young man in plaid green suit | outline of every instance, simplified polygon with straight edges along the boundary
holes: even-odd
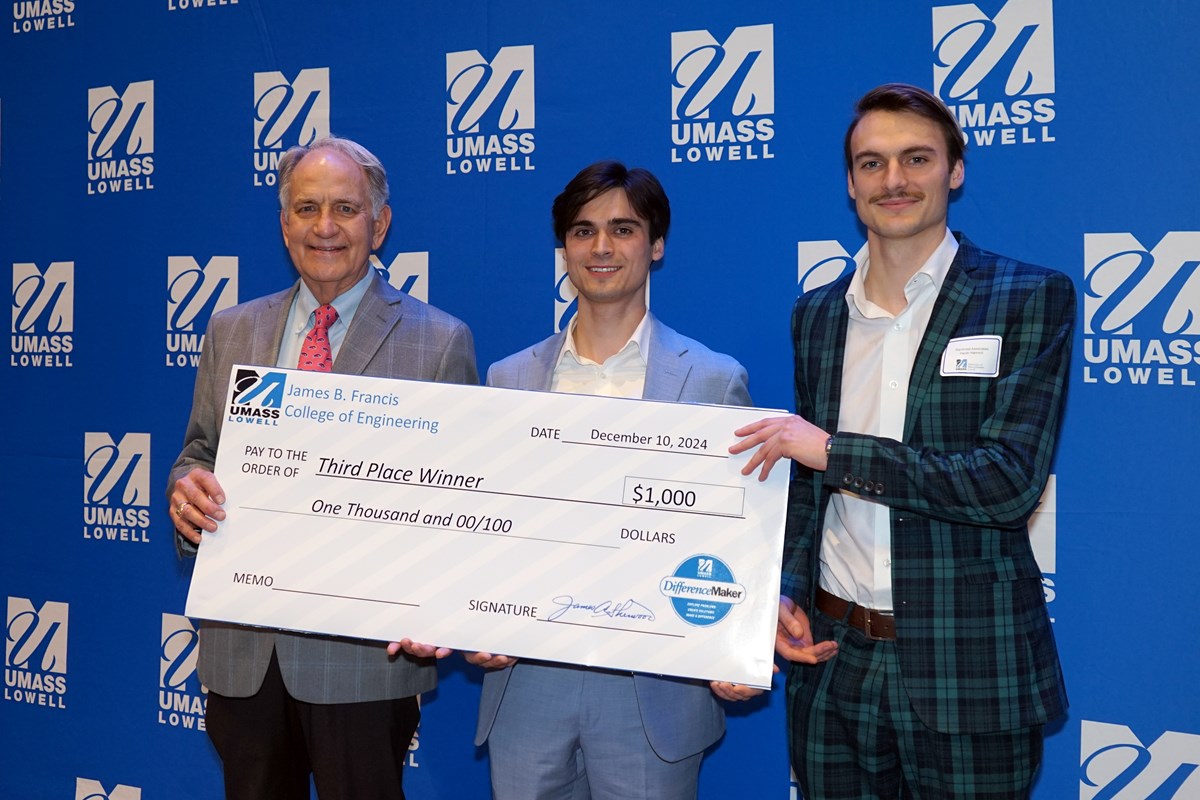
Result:
[[[868,231],[868,247],[853,274],[798,298],[794,311],[796,416],[768,419],[739,430],[736,453],[758,446],[745,470],[766,473],[783,456],[794,461],[777,651],[792,662],[787,687],[792,762],[807,800],[879,798],[1027,798],[1041,759],[1044,723],[1064,713],[1068,701],[1027,526],[1047,482],[1061,416],[1075,313],[1074,286],[1065,275],[982,251],[946,225],[949,194],[964,182],[963,139],[956,120],[937,98],[916,87],[890,83],[862,97],[844,142],[849,192]]]

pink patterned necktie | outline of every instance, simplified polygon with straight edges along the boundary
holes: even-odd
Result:
[[[305,338],[297,367],[302,370],[330,372],[332,368],[333,358],[328,332],[329,327],[338,319],[338,312],[331,304],[325,304],[317,308],[314,313],[314,325]]]

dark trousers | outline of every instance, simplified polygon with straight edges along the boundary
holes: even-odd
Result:
[[[842,622],[815,611],[811,618],[815,642],[832,639],[839,643],[838,656],[820,665],[792,665],[787,687],[791,758],[805,799],[812,800],[1015,800],[1028,797],[1042,758],[1043,726],[989,734],[941,734],[926,727],[913,710],[904,689],[894,641],[874,641]]]
[[[288,694],[274,653],[262,686],[255,695],[245,698],[230,698],[210,692],[207,703],[206,729],[223,763],[227,800],[310,800],[309,775],[312,775],[320,800],[403,800],[402,769],[421,714],[416,697],[360,703],[316,704],[297,701]]]

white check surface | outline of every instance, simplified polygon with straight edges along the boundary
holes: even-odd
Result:
[[[235,366],[215,471],[226,492],[227,519],[202,541],[188,597],[186,615],[260,626],[382,640],[406,638],[458,649],[770,687],[789,470],[777,466],[766,483],[739,474],[748,456],[728,456],[733,430],[774,411],[415,382]]]

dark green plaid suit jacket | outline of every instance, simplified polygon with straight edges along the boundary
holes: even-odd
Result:
[[[891,507],[894,594],[898,652],[903,684],[920,719],[932,729],[946,733],[990,733],[1041,724],[1065,711],[1067,703],[1059,660],[1026,525],[1047,483],[1063,405],[1075,313],[1074,285],[1065,275],[981,251],[959,234],[960,247],[945,280],[912,370],[903,441],[839,431],[826,473],[797,467],[791,488],[783,590],[803,608],[811,610],[825,509],[832,490],[852,491],[877,499]],[[837,431],[848,314],[849,276],[799,297],[793,313],[797,413],[828,431]],[[941,377],[940,361],[950,339],[985,334],[1002,336],[999,377]],[[810,668],[795,665],[789,680],[802,682]]]

